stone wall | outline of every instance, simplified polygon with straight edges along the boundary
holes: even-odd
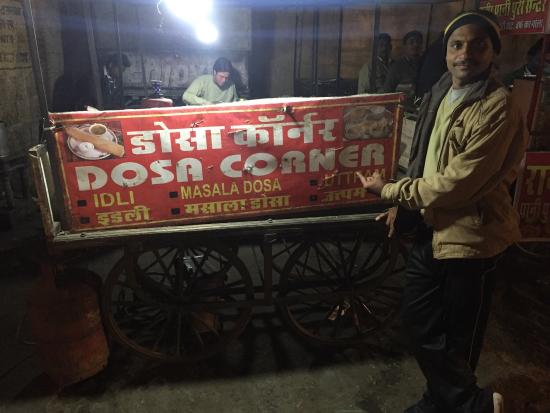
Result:
[[[38,93],[32,67],[26,23],[24,16],[23,2],[16,0],[0,0],[0,35],[5,36],[13,34],[16,41],[11,44],[0,44],[0,52],[4,58],[0,65],[0,90],[2,90],[2,99],[0,99],[0,119],[7,124],[10,154],[15,156],[24,155],[27,149],[38,142],[38,128],[40,120],[40,110]],[[50,99],[55,80],[62,71],[63,59],[60,36],[60,18],[58,10],[58,0],[46,0],[39,2],[32,2],[37,36],[45,83],[47,93]],[[5,56],[13,52],[17,55],[16,60],[10,62],[11,58]]]

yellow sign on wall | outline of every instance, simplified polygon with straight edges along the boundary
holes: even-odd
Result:
[[[29,50],[24,12],[21,2],[12,0],[0,0],[0,70],[27,68],[31,67],[31,58]]]

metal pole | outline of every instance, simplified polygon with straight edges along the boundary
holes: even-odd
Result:
[[[26,23],[26,28],[30,51],[33,71],[37,89],[39,101],[41,116],[45,120],[48,116],[48,107],[46,90],[40,58],[37,40],[36,29],[32,8],[32,4],[31,0],[24,0],[24,6],[23,11]]]
[[[373,32],[373,44],[371,58],[371,71],[370,84],[368,85],[370,93],[377,93],[376,86],[377,73],[378,45],[378,41],[380,22],[380,4],[378,1],[375,5],[374,17]]]
[[[314,96],[319,96],[318,72],[319,36],[320,14],[319,8],[314,11],[314,37],[313,41],[314,47],[314,53],[313,60],[314,64],[313,69],[314,67]]]
[[[141,23],[140,18],[140,13],[139,5],[136,5],[135,9],[136,11],[136,19],[138,23],[139,32],[138,43],[138,52],[140,57],[140,61],[142,73],[142,77],[143,89],[144,98],[147,98],[148,94],[148,87],[145,69],[145,63],[143,55],[142,40],[143,35]]]
[[[93,4],[85,0],[81,1],[86,29],[90,62],[92,74],[92,79],[96,101],[99,108],[103,108],[103,100],[98,62],[94,32],[92,21],[92,10]]]
[[[124,108],[124,89],[122,72],[123,72],[122,56],[120,38],[120,33],[118,13],[118,0],[112,0],[113,8],[114,19],[116,39],[117,55],[117,62],[119,70],[118,69],[117,83],[120,93],[117,97],[119,98],[117,104],[118,108]]]
[[[37,40],[35,23],[32,8],[31,0],[24,0],[24,12],[26,21],[27,33],[31,55],[33,69],[38,95],[42,121],[41,119],[39,134],[39,141],[44,138],[50,154],[55,154],[54,148],[55,142],[52,136],[47,132],[44,136],[44,125],[48,125],[49,114],[45,84],[40,58]],[[58,171],[58,159],[53,155],[50,159],[51,165],[53,165],[52,172],[53,179],[55,183],[54,188],[52,188],[52,209],[55,217],[58,211],[63,211],[63,201],[61,191],[56,191],[55,187],[60,187],[61,180]]]
[[[297,66],[298,60],[298,29],[299,17],[298,10],[296,7],[295,24],[295,30],[294,37],[295,35],[294,44],[294,50],[293,73],[293,95],[296,96],[296,91],[297,93],[296,86],[297,82],[298,70],[299,70]]]
[[[302,8],[300,16],[300,25],[299,46],[299,50],[297,67],[298,74],[297,72],[298,85],[300,86],[300,90],[302,90],[301,85],[301,78],[302,60],[304,51],[304,32],[305,10]]]
[[[429,7],[429,14],[427,28],[426,38],[424,48],[425,51],[427,49],[430,43],[430,39],[431,27],[433,12],[433,4],[430,4]]]
[[[313,9],[312,13],[311,22],[311,30],[312,28],[311,37],[311,85],[310,96],[314,95],[315,87],[315,61],[315,56],[316,52],[315,45],[315,12]]]
[[[543,40],[540,64],[538,71],[536,74],[535,83],[527,116],[527,128],[530,135],[534,133],[537,135],[544,131],[535,130],[535,122],[540,113],[536,113],[540,111],[541,92],[542,84],[544,81],[544,67],[546,56],[545,52],[548,44],[550,43],[550,35],[544,35]],[[529,147],[536,150],[538,145],[537,138],[530,137]]]
[[[342,57],[342,47],[343,25],[343,7],[340,7],[339,14],[339,28],[338,49],[337,64],[336,83],[336,87],[337,95],[341,95],[340,86],[340,77]]]

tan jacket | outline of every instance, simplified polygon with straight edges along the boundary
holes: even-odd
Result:
[[[476,83],[467,93],[463,101],[455,110],[450,120],[438,163],[438,173],[430,177],[406,178],[383,187],[382,198],[399,204],[409,209],[425,209],[424,220],[434,228],[433,245],[434,257],[438,259],[461,258],[483,258],[493,256],[501,252],[520,237],[517,212],[513,209],[509,189],[516,177],[526,146],[527,136],[520,112],[511,103],[509,94],[505,87],[491,78]],[[450,75],[446,74],[426,96],[433,101],[427,104],[417,126],[426,130],[415,132],[415,138],[420,140],[429,136],[437,108],[450,86]],[[413,142],[413,148],[418,153],[427,147],[426,142]],[[422,168],[425,153],[416,156],[417,172]]]

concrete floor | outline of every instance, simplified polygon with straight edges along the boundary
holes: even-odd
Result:
[[[2,254],[3,269],[0,281],[0,412],[73,412],[77,413],[128,412],[359,412],[399,412],[418,399],[424,387],[423,378],[414,361],[405,349],[400,337],[398,323],[360,349],[322,352],[306,347],[289,332],[271,308],[258,309],[241,338],[230,346],[225,354],[199,364],[180,366],[164,366],[137,358],[118,346],[113,346],[109,367],[96,376],[59,392],[40,367],[25,316],[27,293],[37,278],[37,269],[26,253],[29,244],[25,242],[19,247]],[[500,282],[478,371],[480,386],[490,385],[503,393],[508,413],[550,413],[550,340],[546,326],[550,315],[547,311],[550,271],[550,265],[526,259],[522,254],[514,253],[509,257],[506,276]],[[108,266],[109,259],[100,258],[88,266],[93,269]]]

